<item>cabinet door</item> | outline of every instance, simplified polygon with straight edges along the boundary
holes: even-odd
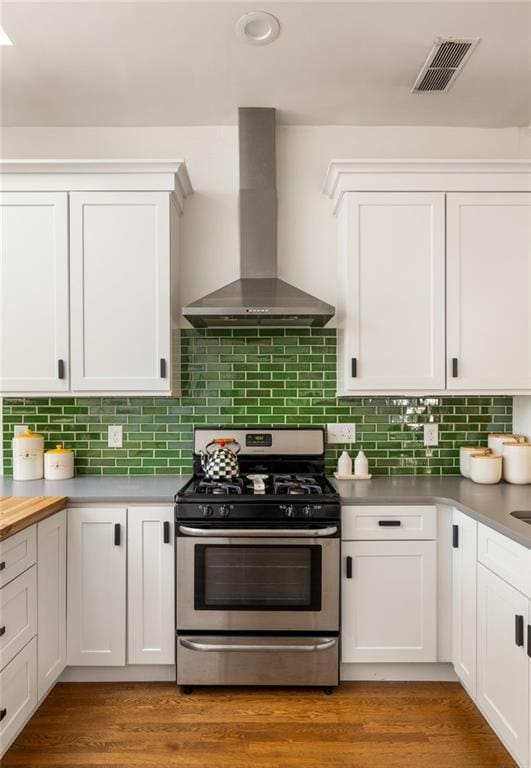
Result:
[[[36,656],[36,641],[34,637],[0,673],[0,712],[3,716],[0,722],[0,755],[1,757],[21,730],[31,715],[37,703]]]
[[[174,542],[173,507],[137,507],[128,509],[128,663],[133,664],[173,664],[175,660],[174,579]]]
[[[452,587],[452,660],[456,673],[472,697],[476,696],[476,606],[477,584],[477,524],[475,520],[454,509],[453,514]]]
[[[447,195],[447,292],[448,389],[514,390],[531,388],[531,304],[529,297],[531,290],[531,193],[465,193]],[[453,370],[453,359],[458,369]]]
[[[522,645],[517,644],[516,621],[522,622],[525,628],[529,620],[529,601],[520,593],[482,565],[478,563],[477,703],[495,731],[519,765],[528,766],[530,704],[529,699],[529,661],[525,648],[525,637],[521,638]]]
[[[348,193],[345,202],[342,248],[344,299],[339,319],[343,380],[338,386],[346,390],[381,390],[442,389],[445,385],[444,353],[445,265],[444,195],[427,193]]]
[[[71,193],[70,199],[71,294],[72,298],[71,330],[72,336],[72,389],[80,391],[132,391],[169,392],[171,379],[170,332],[170,251],[169,193],[94,193]]]
[[[0,193],[0,392],[61,392],[68,389],[69,326],[68,307],[68,239],[67,195],[63,193]]]
[[[67,511],[62,511],[37,524],[37,536],[38,604],[38,657],[37,661],[38,677],[38,695],[39,701],[61,674],[66,664],[66,555]]]
[[[342,544],[342,662],[436,662],[436,541],[412,541],[374,542],[347,542]]]
[[[67,637],[67,661],[69,665],[121,666],[125,665],[126,619],[126,510],[121,508],[74,508],[69,510],[68,521]]]

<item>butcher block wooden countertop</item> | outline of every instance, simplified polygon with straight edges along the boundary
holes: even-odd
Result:
[[[67,506],[68,500],[67,496],[18,496],[16,497],[0,497],[0,541],[61,510]]]

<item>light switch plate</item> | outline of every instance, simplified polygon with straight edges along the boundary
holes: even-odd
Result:
[[[438,424],[431,422],[424,424],[424,446],[431,447],[438,446],[439,441],[438,430]]]
[[[121,425],[108,425],[108,447],[113,448],[121,448],[123,444],[123,430]]]
[[[356,439],[356,425],[354,424],[338,423],[340,424],[327,424],[327,442],[330,444],[354,443]]]

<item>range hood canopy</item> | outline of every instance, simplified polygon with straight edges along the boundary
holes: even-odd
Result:
[[[272,326],[323,326],[335,313],[334,307],[279,279],[277,275],[277,203],[276,180],[276,110],[269,108],[239,108],[240,192],[239,197],[240,257],[240,278],[192,303],[183,310],[184,317],[195,327],[214,327],[267,325]]]

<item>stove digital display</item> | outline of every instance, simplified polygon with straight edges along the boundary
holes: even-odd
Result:
[[[246,447],[272,447],[272,435],[265,433],[254,433],[246,435]]]

